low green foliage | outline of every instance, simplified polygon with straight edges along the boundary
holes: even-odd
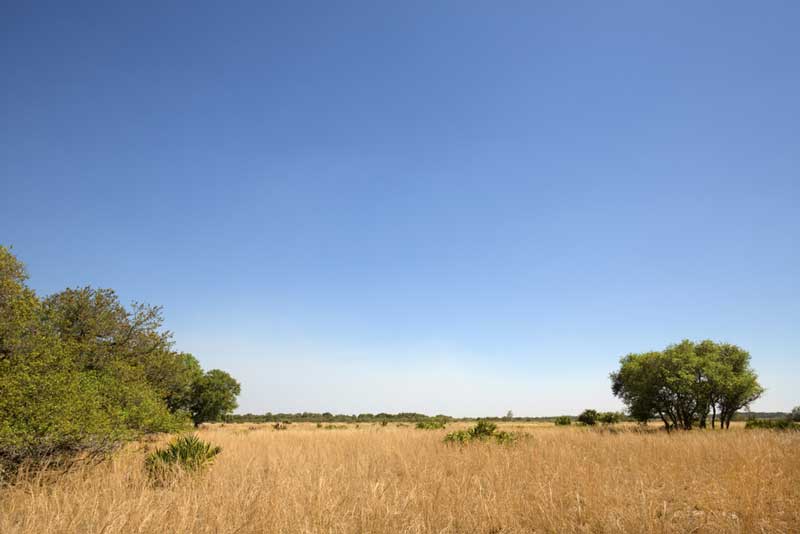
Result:
[[[558,426],[564,426],[571,425],[572,423],[572,418],[568,416],[560,416],[556,418],[555,417],[554,423]]]
[[[430,420],[426,421],[421,421],[415,424],[417,429],[431,430],[438,429],[442,429],[446,426],[444,422],[439,420]]]
[[[157,449],[145,458],[145,467],[152,480],[156,482],[165,482],[178,473],[198,473],[204,470],[212,464],[215,458],[221,451],[221,447],[203,441],[194,435],[186,435],[175,439],[163,449]]]
[[[479,420],[475,426],[468,430],[459,430],[447,434],[444,439],[445,443],[463,444],[474,441],[482,441],[492,439],[501,444],[509,444],[514,442],[518,439],[520,435],[516,433],[497,430],[497,425],[489,421]]]
[[[755,419],[747,421],[745,428],[748,429],[759,429],[782,430],[800,430],[800,424],[794,423],[793,421],[786,419]]]
[[[469,431],[465,430],[459,430],[448,433],[444,438],[444,443],[465,443],[471,441],[473,438]]]

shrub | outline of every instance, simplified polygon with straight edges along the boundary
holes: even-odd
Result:
[[[592,409],[586,409],[578,416],[578,420],[581,424],[592,426],[596,424],[598,419],[599,415],[597,411]]]
[[[618,412],[603,412],[598,414],[597,420],[601,423],[606,425],[615,424],[621,421],[622,417]]]
[[[441,421],[437,420],[430,420],[426,421],[421,421],[416,423],[416,428],[428,430],[441,429],[445,428],[445,423]]]
[[[458,430],[447,434],[444,439],[444,443],[464,443],[468,442],[473,438],[469,431],[465,430]]]
[[[493,434],[493,438],[500,444],[510,444],[515,442],[519,438],[519,434],[512,432],[500,431]]]
[[[492,436],[495,432],[497,428],[496,424],[489,421],[484,420],[480,420],[473,428],[469,430],[470,434],[473,439],[481,439]]]
[[[444,443],[455,443],[462,444],[477,440],[482,441],[488,439],[493,439],[499,443],[506,444],[512,443],[518,439],[519,435],[515,433],[503,431],[497,431],[497,425],[489,421],[481,420],[472,428],[468,430],[459,430],[447,434],[444,439]]]
[[[555,425],[560,426],[564,426],[571,425],[572,421],[571,417],[567,416],[558,416],[554,421]]]
[[[747,429],[759,429],[782,430],[800,430],[800,425],[786,419],[754,419],[747,421],[745,427]]]
[[[190,473],[200,473],[213,463],[214,459],[221,452],[222,448],[200,440],[196,435],[186,435],[175,439],[163,449],[157,449],[145,458],[145,467],[152,480],[158,482],[165,482],[171,477],[181,472]]]

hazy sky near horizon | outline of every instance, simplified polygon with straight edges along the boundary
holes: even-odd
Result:
[[[458,415],[546,415],[622,407],[611,395],[608,377],[622,354],[662,348],[683,338],[731,341],[749,349],[767,392],[753,409],[782,411],[800,403],[800,252],[800,5],[796,2],[314,2],[198,2],[2,2],[0,8],[0,240],[28,264],[31,286],[43,294],[86,284],[117,289],[123,300],[161,304],[179,349],[193,352],[206,368],[226,368],[243,383],[239,411],[425,412]]]

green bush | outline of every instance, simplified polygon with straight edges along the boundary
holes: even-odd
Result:
[[[175,439],[163,449],[157,449],[145,458],[145,467],[152,480],[158,482],[165,482],[175,475],[181,473],[198,473],[204,470],[212,464],[215,458],[221,451],[221,447],[200,440],[196,435],[187,435]]]
[[[747,421],[745,428],[748,429],[759,429],[782,430],[800,430],[800,425],[794,423],[790,420],[786,419],[755,419]]]
[[[447,434],[444,439],[444,443],[464,443],[468,442],[473,439],[469,431],[465,430],[458,430]]]
[[[473,428],[469,430],[470,434],[473,439],[481,439],[492,436],[495,432],[497,428],[496,424],[489,421],[484,420],[480,420]]]
[[[568,416],[558,416],[554,421],[555,425],[560,426],[564,426],[571,425],[572,423],[572,418]]]
[[[622,415],[617,412],[602,412],[598,414],[597,421],[603,424],[609,425],[619,423],[622,419]]]
[[[592,409],[585,409],[578,417],[578,422],[590,426],[597,424],[598,419],[599,415],[597,411]]]
[[[435,420],[429,420],[427,421],[421,421],[416,423],[416,428],[419,429],[431,430],[438,429],[442,429],[446,426],[443,421]]]
[[[499,431],[494,433],[492,437],[500,444],[510,444],[515,442],[519,438],[519,434],[511,432]]]
[[[459,430],[447,434],[444,439],[444,443],[453,443],[462,444],[474,441],[483,441],[489,439],[494,439],[497,443],[508,444],[512,443],[519,438],[519,434],[503,431],[498,431],[496,424],[489,421],[481,420],[475,426],[468,430]]]

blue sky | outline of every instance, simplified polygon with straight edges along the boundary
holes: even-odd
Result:
[[[242,381],[241,411],[414,411],[471,415],[576,413],[585,407],[619,408],[606,377],[625,353],[657,349],[684,338],[732,341],[750,350],[768,394],[753,408],[778,411],[800,403],[800,289],[798,282],[800,202],[800,6],[795,2],[607,2],[373,2],[107,3],[0,3],[0,239],[28,264],[32,286],[44,294],[84,284],[115,288],[124,299],[162,304],[179,349],[194,352],[205,366],[226,368]]]

